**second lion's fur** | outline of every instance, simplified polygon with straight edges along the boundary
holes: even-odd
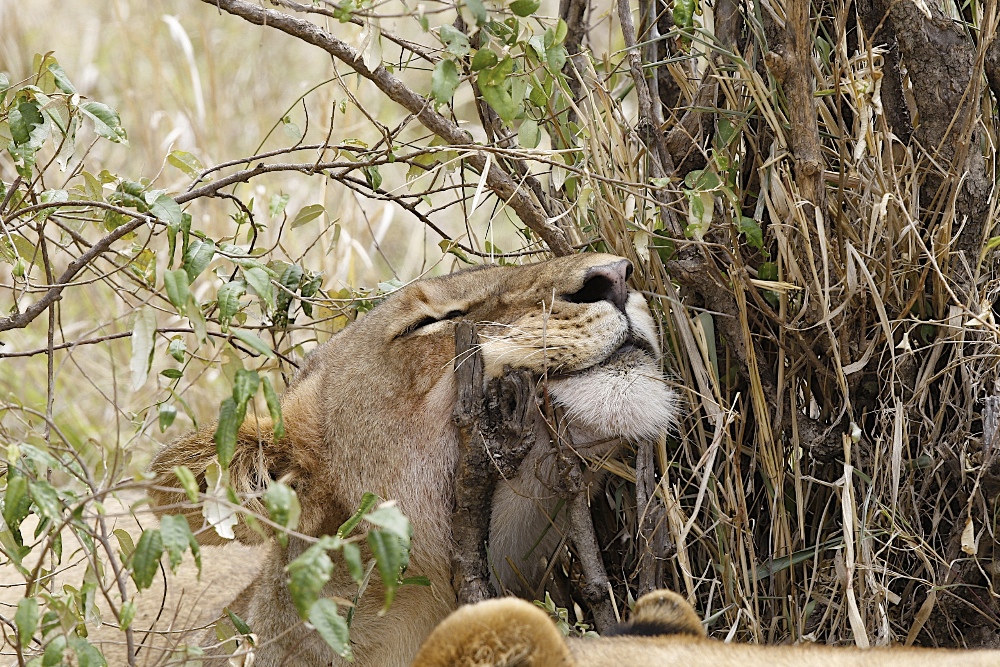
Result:
[[[505,598],[463,607],[448,617],[425,642],[412,667],[995,667],[1000,664],[1000,651],[905,648],[863,649],[806,644],[777,646],[734,644],[708,639],[697,614],[685,599],[672,591],[661,590],[649,593],[637,601],[630,622],[600,638],[564,638],[545,612],[524,600]]]

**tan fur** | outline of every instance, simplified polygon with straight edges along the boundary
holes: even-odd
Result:
[[[618,635],[591,639],[564,639],[548,616],[526,601],[515,599],[495,600],[461,609],[450,616],[431,634],[413,663],[413,667],[499,667],[549,665],[561,667],[997,667],[1000,663],[1000,651],[903,648],[863,649],[815,645],[769,646],[725,643],[707,638],[695,611],[681,596],[669,591],[655,591],[638,600],[631,623],[621,629],[627,633],[632,626],[647,631],[653,627],[660,627],[663,633],[653,636]],[[507,651],[497,651],[496,647],[517,647],[520,662],[506,660]]]
[[[287,435],[280,443],[272,442],[270,421],[246,419],[230,469],[231,483],[252,510],[263,511],[258,498],[271,479],[287,479],[299,495],[302,510],[299,531],[309,535],[331,534],[350,515],[366,490],[397,501],[415,528],[408,575],[427,575],[432,587],[403,587],[387,615],[378,617],[381,590],[373,583],[356,612],[351,632],[358,667],[405,667],[434,626],[456,606],[450,583],[450,520],[457,437],[452,416],[456,393],[453,372],[455,313],[478,324],[487,376],[497,376],[506,365],[548,375],[551,400],[564,407],[575,444],[582,450],[598,454],[611,448],[615,437],[653,437],[671,423],[676,401],[659,372],[656,329],[643,298],[624,287],[627,262],[611,255],[585,254],[525,266],[484,268],[410,284],[311,354],[281,400]],[[529,580],[539,573],[541,560],[560,538],[553,529],[531,556],[526,556],[550,523],[546,514],[556,507],[548,432],[540,416],[536,418],[534,447],[517,478],[497,488],[489,543],[501,586],[511,590],[519,585],[506,563],[509,556]],[[257,648],[255,666],[340,664],[319,638],[300,623],[285,585],[284,566],[308,545],[294,538],[284,552],[274,544],[259,580],[237,601],[263,645]],[[159,486],[177,487],[172,467],[186,464],[204,485],[204,470],[215,459],[214,425],[167,446],[151,464]],[[356,587],[339,564],[323,595],[351,598]],[[195,508],[186,515],[205,543],[221,541]],[[161,509],[182,501],[181,492],[159,491],[152,495]],[[262,539],[242,524],[235,529],[238,540],[253,543]]]
[[[414,667],[571,667],[573,662],[562,636],[545,612],[532,604],[518,598],[501,598],[463,607],[447,617],[424,643],[414,661]]]

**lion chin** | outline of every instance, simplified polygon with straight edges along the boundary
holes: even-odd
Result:
[[[513,598],[491,600],[461,608],[445,619],[424,643],[411,667],[643,667],[995,667],[1000,664],[1000,651],[905,648],[860,649],[809,644],[768,646],[728,643],[709,639],[696,612],[684,598],[672,591],[660,590],[643,595],[636,603],[630,621],[598,638],[564,638],[549,615],[531,603]]]
[[[556,405],[563,408],[571,424],[588,431],[598,438],[624,438],[632,440],[654,439],[674,425],[677,408],[677,395],[667,385],[651,354],[628,342],[604,361],[595,366],[566,377],[557,377],[549,380],[548,387]]]
[[[677,398],[661,374],[657,327],[643,296],[627,287],[633,265],[618,256],[586,253],[527,265],[484,267],[409,284],[309,354],[280,401],[287,435],[276,442],[266,410],[254,410],[240,429],[228,473],[231,486],[249,511],[265,514],[260,495],[273,480],[283,480],[297,492],[301,508],[297,531],[284,548],[242,520],[232,530],[238,541],[264,545],[262,573],[231,605],[257,636],[254,667],[341,665],[342,661],[300,617],[288,590],[286,566],[310,545],[308,538],[332,533],[353,514],[365,491],[396,501],[413,526],[414,535],[407,576],[423,575],[432,585],[402,587],[389,611],[382,612],[380,581],[372,581],[352,612],[351,638],[357,667],[406,667],[422,641],[457,604],[451,585],[451,518],[459,443],[453,416],[458,393],[455,376],[455,322],[462,320],[476,324],[486,381],[510,368],[542,378],[573,447],[589,457],[605,456],[623,439],[656,439],[672,424],[677,410]],[[548,419],[538,411],[531,429],[531,449],[514,477],[496,485],[489,528],[489,554],[498,589],[529,596],[540,587],[557,552],[566,521]],[[204,493],[216,454],[213,423],[164,447],[150,465],[157,478],[149,493],[160,513],[181,512],[204,544],[225,543],[196,506],[189,504],[173,470],[186,465]],[[350,601],[359,589],[344,567],[336,567],[321,595]],[[601,473],[585,471],[584,481],[596,493]]]

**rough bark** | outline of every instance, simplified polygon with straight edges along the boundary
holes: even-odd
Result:
[[[883,56],[883,74],[881,96],[885,118],[890,129],[904,145],[909,143],[913,130],[910,115],[903,92],[903,77],[900,67],[900,54],[893,24],[888,15],[887,3],[883,0],[858,0],[858,12],[868,45],[873,46],[883,45],[886,50]]]
[[[586,60],[587,56],[581,53],[584,39],[587,31],[586,16],[588,5],[587,0],[560,0],[559,15],[567,24],[567,32],[564,44],[569,58],[563,68],[569,88],[575,100],[579,98],[581,83],[581,77],[587,69]]]
[[[821,149],[814,91],[811,30],[809,24],[810,0],[790,0],[786,5],[786,22],[784,34],[784,43],[768,54],[768,62],[773,73],[781,80],[788,103],[790,127],[788,142],[794,157],[795,178],[800,196],[824,214],[825,187],[823,181],[824,162]],[[813,210],[806,209],[807,220],[813,220]]]
[[[666,512],[663,502],[655,493],[657,486],[654,449],[656,444],[652,441],[645,441],[639,444],[636,460],[636,498],[639,520],[637,545],[639,556],[639,577],[638,596],[665,586],[664,568],[665,562],[674,552],[674,546],[667,535]]]
[[[458,322],[455,334],[456,353],[455,370],[458,398],[453,418],[459,432],[459,455],[455,478],[455,506],[452,517],[452,528],[455,545],[452,556],[452,583],[460,604],[473,603],[496,596],[491,590],[486,548],[488,538],[493,494],[497,481],[514,475],[531,446],[530,434],[534,408],[534,382],[527,371],[513,371],[484,383],[482,358],[474,323]]]
[[[585,583],[580,592],[591,606],[598,632],[604,633],[614,626],[616,620],[610,597],[611,591],[608,576],[601,558],[589,506],[589,491],[584,489],[569,498],[569,511],[572,533],[572,539],[584,573]]]
[[[935,168],[930,170],[921,187],[921,208],[926,212],[925,225],[954,205],[955,218],[952,226],[956,250],[965,252],[968,263],[974,263],[978,256],[989,211],[990,180],[987,176],[984,156],[979,148],[980,133],[976,128],[982,71],[978,70],[976,48],[959,26],[932,4],[925,6],[930,16],[913,2],[894,2],[888,10],[895,30],[902,58],[907,70],[920,119],[913,136],[935,165],[948,171],[943,175]]]

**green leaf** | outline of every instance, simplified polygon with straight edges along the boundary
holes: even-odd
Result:
[[[42,659],[42,667],[55,667],[63,664],[63,653],[66,647],[67,641],[64,635],[58,634],[46,645]]]
[[[550,69],[553,73],[560,72],[563,68],[567,59],[567,53],[565,47],[557,45],[547,49],[545,53],[546,57],[546,61]]]
[[[323,598],[316,601],[309,610],[308,618],[309,622],[332,649],[340,656],[348,660],[352,659],[348,625],[345,619],[338,614],[336,602],[327,598]]]
[[[155,575],[161,557],[163,553],[163,544],[159,529],[147,529],[142,533],[131,559],[131,566],[132,578],[139,591],[149,588]]]
[[[35,251],[35,244],[19,234],[18,233],[0,235],[0,257],[11,264],[16,264],[18,259],[29,261],[35,261],[41,253]]]
[[[540,130],[536,121],[532,119],[526,119],[521,124],[518,133],[518,142],[522,147],[532,149],[536,148],[540,142],[541,134]]]
[[[267,490],[263,495],[264,504],[272,521],[290,530],[296,530],[301,512],[301,508],[295,491],[280,481],[275,481],[270,483]],[[278,539],[282,546],[287,546],[287,534],[276,530]]]
[[[377,495],[369,492],[365,492],[359,505],[359,509],[346,521],[339,527],[336,536],[342,539],[347,537],[351,532],[361,521],[368,512],[377,504],[379,499]]]
[[[693,26],[693,18],[696,0],[675,0],[673,11],[673,18],[675,25],[684,30],[689,31]]]
[[[180,482],[190,502],[197,503],[199,496],[199,485],[194,475],[188,467],[184,466],[175,466],[172,470]]]
[[[470,50],[470,45],[468,37],[466,34],[450,25],[446,24],[440,27],[440,36],[446,47],[446,51],[455,57],[462,58],[468,54]]]
[[[214,440],[219,461],[223,469],[227,468],[232,459],[235,449],[238,431],[245,417],[245,409],[240,411],[234,399],[230,396],[221,402],[218,422],[214,436]]]
[[[143,248],[128,261],[128,266],[132,273],[145,282],[149,287],[153,287],[156,282],[156,255],[154,251],[148,248]]]
[[[280,400],[277,394],[268,378],[264,377],[262,380],[264,396],[273,425],[273,433],[275,441],[281,440],[285,434],[285,430]]]
[[[719,148],[727,148],[737,134],[736,129],[728,118],[720,116],[717,123],[717,139],[716,143]]]
[[[480,74],[480,85],[495,86],[503,85],[508,79],[513,71],[514,61],[510,56],[506,56],[494,66],[490,68],[485,68]]]
[[[91,644],[83,637],[76,636],[69,639],[69,644],[76,656],[76,665],[79,667],[107,667],[107,663],[102,653],[96,647]]]
[[[516,0],[509,5],[509,8],[514,14],[520,17],[527,17],[534,13],[540,6],[540,0]]]
[[[54,522],[60,521],[62,514],[62,504],[56,489],[47,482],[43,480],[29,481],[28,485],[29,495],[42,516]]]
[[[169,224],[179,225],[183,214],[179,204],[172,198],[165,194],[160,194],[156,198],[150,205],[149,211],[158,219]]]
[[[294,603],[301,617],[306,618],[311,607],[317,600],[322,589],[332,574],[333,564],[326,552],[326,544],[321,542],[312,546],[301,555],[286,566],[285,570],[290,576],[288,587]]]
[[[182,561],[183,555],[193,538],[187,519],[180,515],[166,515],[161,518],[160,525],[160,531],[163,546],[168,552],[171,571],[175,572]]]
[[[750,246],[758,250],[763,249],[763,234],[760,226],[754,219],[744,216],[739,219],[739,232],[745,235]]]
[[[323,205],[319,204],[313,204],[302,207],[290,225],[291,230],[297,228],[321,216],[325,213],[325,209]]]
[[[488,15],[484,3],[480,0],[466,0],[466,5],[475,18],[477,26],[482,26],[486,24],[488,20]]]
[[[122,632],[128,629],[134,619],[137,609],[135,604],[131,599],[123,604],[120,610],[120,621],[119,628]]]
[[[375,530],[368,533],[367,541],[376,559],[377,567],[385,589],[385,601],[383,609],[388,609],[394,599],[397,590],[399,586],[399,575],[403,564],[406,551],[397,536],[384,531]]]
[[[239,311],[241,306],[240,298],[246,293],[246,284],[242,281],[231,281],[222,286],[217,293],[217,303],[219,307],[219,316],[220,326],[223,332],[228,331],[231,320]]]
[[[197,239],[191,243],[184,257],[183,266],[188,275],[189,284],[193,284],[197,276],[210,264],[214,257],[216,250],[216,246],[214,242],[208,239]]]
[[[39,616],[39,608],[37,599],[33,597],[22,598],[18,603],[14,618],[15,624],[17,628],[19,642],[22,647],[27,647],[30,643],[33,635],[37,627]]]
[[[3,518],[8,527],[16,530],[19,525],[28,514],[31,506],[31,500],[28,494],[28,481],[26,477],[10,468],[8,470],[7,486],[4,496]]]
[[[708,170],[693,170],[686,175],[685,180],[685,185],[693,190],[702,191],[712,191],[718,189],[722,184],[721,180],[717,174]]]
[[[372,512],[364,517],[365,521],[381,527],[400,538],[404,545],[409,545],[412,534],[412,528],[409,521],[392,501],[382,505]]]
[[[565,20],[559,18],[557,23],[555,31],[553,44],[558,45],[562,45],[568,34],[568,26]]]
[[[432,86],[431,91],[434,98],[439,104],[445,104],[451,100],[460,82],[458,71],[454,61],[447,59],[443,59],[436,64],[432,76]]]
[[[138,310],[131,335],[132,352],[130,366],[132,377],[131,390],[138,391],[145,384],[152,361],[156,328],[155,312],[147,305]]]
[[[242,270],[246,281],[259,297],[267,312],[273,312],[275,305],[275,300],[272,286],[270,282],[270,277],[264,269],[257,267],[247,268]]]
[[[369,166],[363,167],[361,169],[366,179],[368,186],[373,190],[377,190],[382,183],[382,177],[377,165],[373,165]]]
[[[69,201],[69,193],[65,190],[57,189],[43,191],[39,198],[39,203],[46,204],[53,204]],[[46,219],[58,210],[58,207],[54,206],[44,210],[42,219]]]
[[[188,319],[197,338],[202,343],[207,342],[207,328],[205,318],[200,306],[192,295],[186,311]]]
[[[168,298],[180,314],[186,314],[186,308],[190,295],[188,276],[188,272],[182,269],[164,272],[164,283]]]
[[[168,163],[179,169],[188,176],[193,179],[198,178],[204,167],[198,158],[189,152],[177,150],[170,153],[167,158]]]
[[[53,75],[57,87],[63,92],[70,95],[77,92],[75,88],[69,79],[62,67],[57,63],[53,62],[48,65],[48,69]]]
[[[472,60],[470,66],[472,70],[477,72],[483,69],[494,67],[498,61],[498,56],[493,50],[484,47],[478,50]]]
[[[474,263],[462,249],[461,249],[456,242],[445,239],[438,243],[439,248],[444,252],[451,254],[467,264],[472,264]]]
[[[245,410],[246,406],[257,390],[259,386],[259,376],[256,371],[243,369],[241,368],[236,372],[235,376],[232,396],[238,407]]]
[[[15,145],[26,145],[31,141],[31,133],[35,128],[44,124],[44,120],[36,102],[26,102],[19,103],[16,109],[11,111],[8,117],[10,132]]]
[[[114,529],[113,533],[119,544],[122,553],[127,560],[135,552],[135,545],[130,534],[123,529]]]
[[[510,122],[515,118],[520,109],[522,100],[512,98],[511,75],[513,71],[514,61],[510,56],[506,56],[492,68],[484,68],[480,73],[478,81],[483,98],[498,114],[506,122]]]
[[[431,586],[431,582],[428,577],[421,575],[414,576],[408,577],[402,579],[401,585],[410,585],[426,587]]]
[[[179,336],[174,336],[171,340],[168,346],[168,353],[178,362],[183,363],[185,358],[186,346],[184,339]]]
[[[173,405],[166,403],[161,403],[158,407],[158,423],[161,433],[171,426],[175,420],[177,415],[177,409]]]
[[[225,612],[238,632],[244,636],[249,636],[252,632],[250,626],[239,616],[232,612],[228,607],[225,608]]]
[[[106,105],[96,102],[86,102],[79,107],[82,112],[93,120],[97,134],[113,142],[128,145],[126,131],[121,127],[120,118],[116,110]]]
[[[269,358],[277,358],[272,349],[262,340],[254,334],[243,330],[233,330],[232,335],[259,353],[264,355]]]
[[[269,215],[272,219],[282,214],[290,199],[290,195],[276,193],[271,196],[269,204]]]
[[[503,121],[509,122],[515,119],[519,110],[519,106],[513,99],[510,93],[505,86],[481,86],[481,93],[483,98],[497,113]]]
[[[763,262],[758,268],[758,278],[762,280],[775,281],[778,279],[778,271],[777,264],[773,262]]]
[[[364,577],[364,568],[361,556],[360,548],[356,544],[348,542],[343,545],[342,549],[342,553],[348,568],[349,573],[354,581],[360,584]]]

